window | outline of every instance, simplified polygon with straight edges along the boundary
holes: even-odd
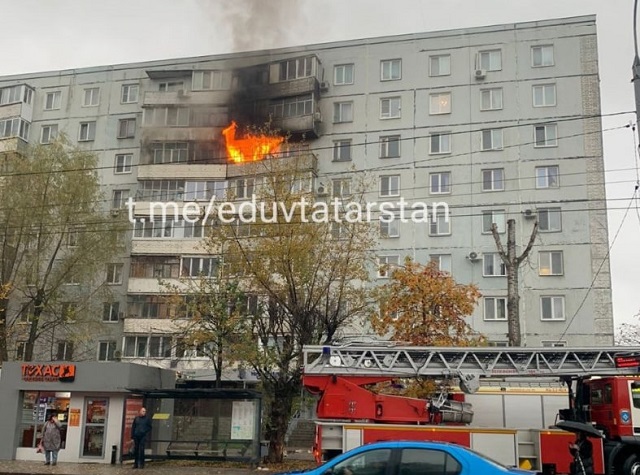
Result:
[[[488,169],[482,171],[483,183],[482,187],[482,191],[504,191],[504,169]]]
[[[431,115],[442,114],[446,114],[451,113],[451,92],[445,92],[447,93],[430,94],[429,98],[430,102],[429,107],[429,112]]]
[[[446,214],[437,214],[433,215],[429,221],[429,236],[447,236],[451,234],[451,221]]]
[[[70,228],[66,234],[65,239],[65,243],[67,247],[76,247],[80,240],[80,234],[82,231],[82,226],[75,226]]]
[[[134,226],[134,238],[172,238],[174,231],[174,220],[162,221],[163,220],[141,222],[140,220],[137,220]],[[179,226],[181,223],[175,223]]]
[[[189,126],[189,109],[185,107],[178,107],[172,106],[170,107],[162,107],[146,108],[144,111],[143,124],[146,126],[177,126],[181,127],[185,126]]]
[[[400,195],[400,175],[388,175],[386,176],[380,176],[380,197],[391,197]]]
[[[61,105],[61,91],[54,91],[46,93],[44,104],[44,110],[55,110],[60,109]]]
[[[332,179],[332,197],[343,198],[351,196],[351,179],[345,178],[338,179]]]
[[[345,64],[341,65],[336,65],[334,68],[334,85],[347,85],[354,84],[354,64]]]
[[[542,45],[538,46],[531,46],[531,61],[532,67],[545,67],[554,65],[554,52],[553,45]]]
[[[399,219],[392,219],[388,218],[384,220],[380,219],[379,223],[380,229],[380,234],[381,238],[396,238],[400,236],[399,229]]]
[[[557,124],[543,124],[539,125],[534,125],[534,147],[553,147],[557,146]]]
[[[284,61],[280,63],[279,78],[280,81],[284,81],[297,79],[311,76],[313,69],[313,62],[314,58],[310,56],[307,57],[299,58]]]
[[[235,199],[250,199],[255,192],[256,186],[256,182],[255,178],[242,178],[235,180],[235,185],[233,189],[235,193]]]
[[[536,211],[538,212],[539,230],[541,232],[557,232],[562,230],[561,208],[543,208]]]
[[[499,254],[497,253],[484,253],[483,256],[483,276],[487,277],[500,276],[506,276],[506,267]]]
[[[86,107],[95,106],[99,105],[99,98],[100,88],[85,88],[84,91],[83,106]]]
[[[171,337],[167,336],[150,336],[149,341],[148,356],[151,358],[170,358],[171,354],[172,346],[173,346]]]
[[[505,210],[492,210],[490,211],[482,211],[483,221],[483,233],[488,234],[492,233],[491,229],[494,223],[496,225],[498,233],[505,233]]]
[[[502,69],[502,65],[501,50],[489,50],[479,52],[478,59],[478,69],[482,69],[488,71],[497,71]]]
[[[562,251],[539,251],[539,276],[554,276],[563,275],[563,255]]]
[[[114,190],[112,198],[112,209],[119,209],[124,208],[126,202],[129,194],[129,190]]]
[[[73,361],[73,346],[74,348],[73,342],[69,341],[57,341],[57,346],[56,361]]]
[[[100,341],[98,349],[98,358],[97,356],[98,361],[113,361],[117,358],[115,358],[116,345],[116,341]]]
[[[203,238],[206,234],[207,227],[205,225],[203,221],[199,220],[195,222],[184,222],[183,225],[184,234],[183,238]]]
[[[117,154],[115,157],[115,164],[114,173],[118,174],[131,173],[132,169],[132,162],[133,154]]]
[[[561,321],[565,320],[565,300],[564,296],[540,296],[541,314],[541,320]]]
[[[298,117],[311,115],[313,112],[313,98],[311,94],[306,94],[300,96],[290,97],[278,100],[274,100],[269,103],[269,113],[274,118],[279,118]]]
[[[430,194],[446,194],[451,193],[451,172],[439,172],[437,173],[430,173]]]
[[[397,80],[401,79],[401,59],[394,59],[392,60],[385,60],[381,61],[381,81]]]
[[[481,133],[481,150],[484,151],[498,150],[502,150],[503,146],[503,133],[502,129],[491,129],[487,130],[483,130]]]
[[[26,121],[16,117],[17,118],[11,118],[4,120],[0,120],[0,138],[6,138],[16,136],[20,136],[23,140],[28,141],[28,136],[30,129],[30,123]]]
[[[567,341],[563,340],[542,340],[540,345],[544,348],[559,348],[566,347],[567,345]]]
[[[219,262],[219,258],[199,257],[187,257],[182,259],[181,272],[181,277],[202,277],[209,278],[218,276]]]
[[[559,188],[559,166],[545,166],[543,167],[536,167],[536,188],[540,189],[551,188]]]
[[[60,316],[62,321],[66,323],[74,323],[78,314],[78,303],[74,302],[60,302]]]
[[[485,89],[481,90],[481,111],[496,110],[501,110],[503,107],[503,92],[502,88],[493,88],[489,89]]]
[[[452,270],[451,264],[452,262],[450,254],[432,254],[429,261],[437,263],[438,270],[451,273],[451,268]]]
[[[542,85],[536,85],[532,86],[533,98],[533,107],[547,107],[556,105],[556,88],[555,84],[546,84]]]
[[[0,89],[0,105],[10,104],[13,103],[17,103],[21,101],[21,97],[22,85],[17,85],[15,86],[11,86]]]
[[[118,123],[118,134],[117,138],[132,138],[135,136],[136,124],[136,120],[133,118],[126,119],[120,119]]]
[[[386,98],[380,99],[380,118],[384,119],[401,118],[401,97],[394,97],[392,98]]]
[[[484,297],[484,321],[507,321],[507,297]]]
[[[184,184],[184,188],[183,201],[209,201],[214,196],[217,198],[224,199],[226,192],[226,181],[186,181]]]
[[[107,275],[106,282],[109,284],[122,284],[123,264],[118,263],[116,264],[107,264]]]
[[[231,86],[231,75],[230,71],[211,70],[213,71],[194,71],[192,79],[192,90],[228,90]]]
[[[432,449],[403,449],[402,452],[398,473],[403,474],[420,474],[457,475],[462,472],[462,466],[456,459],[445,451]]]
[[[125,84],[127,85],[122,85],[121,90],[121,103],[125,104],[130,103],[137,103],[138,100],[139,86],[134,84]]]
[[[182,163],[187,161],[189,153],[188,147],[188,143],[184,142],[160,142],[152,144],[153,162],[155,164],[170,163]]]
[[[158,88],[159,92],[172,92],[184,89],[184,85],[183,81],[169,81],[167,82],[163,82],[159,83]]]
[[[351,161],[351,146],[352,140],[339,140],[333,142],[333,161]]]
[[[400,135],[387,135],[380,137],[380,158],[398,158],[400,155]]]
[[[353,122],[353,102],[338,102],[334,104],[334,112],[333,123]]]
[[[430,154],[442,154],[451,152],[451,137],[450,133],[436,133],[430,135]]]
[[[337,240],[341,239],[345,239],[349,236],[349,231],[345,224],[337,221],[332,221],[330,224],[330,233],[332,238]]]
[[[114,322],[118,322],[120,310],[119,309],[119,302],[103,302],[103,314],[102,321],[111,323]]]
[[[124,348],[123,355],[126,357],[147,357],[148,336],[129,336],[124,338]]]
[[[393,268],[398,266],[399,262],[399,256],[395,255],[391,255],[387,256],[378,256],[378,278],[385,278],[389,277],[393,270]]]
[[[95,140],[96,128],[96,124],[95,120],[90,122],[81,122],[79,132],[79,141],[91,141]]]
[[[450,69],[451,63],[450,55],[446,54],[447,55],[440,55],[430,56],[429,63],[429,75],[433,77],[438,76],[447,76],[451,73]]]
[[[58,134],[58,124],[52,124],[50,125],[43,125],[41,130],[41,134],[40,143],[43,144],[49,144],[53,142],[57,138]]]
[[[64,284],[67,285],[78,285],[80,284],[79,277],[72,271],[71,271],[65,276],[64,277]]]

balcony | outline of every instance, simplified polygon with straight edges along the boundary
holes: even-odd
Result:
[[[227,165],[227,177],[231,178],[269,174],[270,167],[262,162],[266,160],[281,160],[283,168],[300,171],[309,171],[313,173],[317,173],[317,165],[318,161],[316,155],[309,151],[304,150],[291,153],[291,155],[280,158],[271,158],[258,162],[236,163]]]
[[[255,100],[268,100],[272,99],[290,97],[308,94],[313,94],[317,97],[320,90],[320,83],[316,77],[307,77],[299,79],[250,86],[247,88],[245,98],[249,98]]]
[[[26,141],[19,137],[10,137],[8,138],[0,138],[0,154],[12,154],[25,155],[28,145]]]
[[[169,278],[165,279],[151,278],[129,278],[127,292],[130,294],[148,294],[165,293],[174,288],[180,290],[187,290],[189,286],[178,279],[173,279]]]
[[[202,127],[180,126],[143,126],[141,129],[141,142],[149,141],[166,142],[170,141],[177,142],[197,142],[212,141],[220,138],[223,127]]]
[[[34,89],[25,84],[7,87],[0,89],[0,120],[13,117],[18,117],[28,122],[32,122],[33,110],[33,103]]]
[[[193,91],[177,90],[179,91],[159,92],[155,91],[145,92],[143,102],[143,107],[152,107],[168,105],[191,106],[189,105],[208,106],[214,105],[225,106],[229,103],[231,93],[227,90],[207,91]]]
[[[132,239],[131,253],[134,254],[146,255],[150,254],[165,255],[188,254],[203,254],[202,243],[202,239],[174,238],[153,238],[149,239],[141,238]]]
[[[227,164],[219,165],[180,163],[174,163],[170,164],[162,164],[140,165],[138,168],[138,179],[140,180],[169,178],[174,179],[222,179],[226,178],[227,172]]]

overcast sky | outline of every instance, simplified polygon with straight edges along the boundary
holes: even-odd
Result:
[[[2,29],[3,46],[0,64],[0,75],[212,54],[389,35],[593,14],[597,15],[603,115],[634,110],[635,104],[631,78],[631,66],[633,59],[633,0],[273,0],[0,0],[3,14]],[[619,128],[636,119],[634,114],[603,118],[610,240],[611,244],[622,222],[622,227],[611,251],[614,309],[616,323],[639,320],[633,317],[640,311],[640,218],[639,201],[635,201],[624,219],[636,182],[637,160],[634,153],[634,132],[629,128]]]

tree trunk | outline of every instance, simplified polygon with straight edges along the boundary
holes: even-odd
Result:
[[[8,353],[7,328],[7,317],[9,300],[5,298],[0,299],[0,361],[8,361]]]
[[[265,389],[268,394],[272,395],[267,414],[266,437],[269,443],[269,449],[267,459],[268,463],[283,463],[285,444],[285,438],[292,412],[293,402],[294,398],[297,393],[298,384],[291,384],[290,382],[282,380],[277,380],[273,388],[269,388],[273,383],[266,385]]]
[[[516,347],[521,346],[521,337],[520,324],[519,307],[518,270],[516,251],[516,243],[515,220],[511,219],[507,221],[507,257],[509,262],[506,266],[507,278],[507,292],[508,296],[507,301],[508,325],[508,330],[509,346]]]
[[[38,334],[39,320],[43,312],[44,306],[44,289],[39,289],[33,301],[34,305],[34,310],[33,317],[30,323],[29,335],[25,347],[24,361],[32,361],[33,357],[35,342],[37,338]]]
[[[223,359],[223,355],[221,350],[218,350],[216,354],[215,373],[215,388],[221,388],[222,384],[222,366],[224,362]],[[220,342],[218,342],[218,348],[220,348]]]

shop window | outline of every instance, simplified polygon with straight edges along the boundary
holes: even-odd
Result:
[[[104,458],[104,445],[108,411],[108,404],[109,400],[106,398],[87,398],[85,401],[85,414],[82,453],[82,457],[95,457]]]
[[[55,414],[61,425],[61,448],[65,448],[70,397],[70,393],[66,392],[54,392],[24,391],[22,394],[22,407],[19,430],[20,436],[18,443],[20,447],[26,447],[35,448],[40,440],[42,426],[51,414]]]

